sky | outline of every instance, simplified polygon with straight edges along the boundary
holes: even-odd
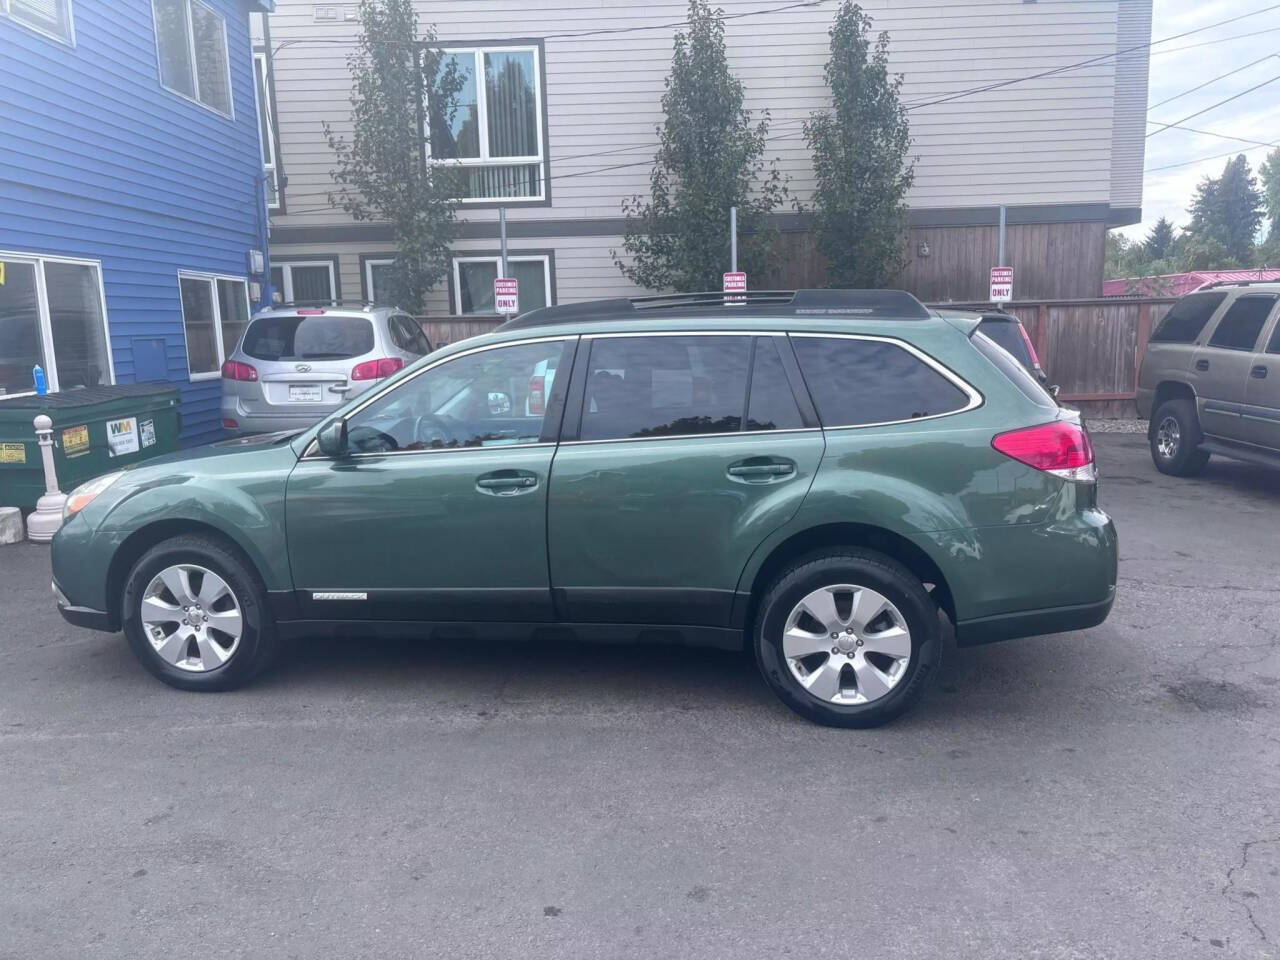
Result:
[[[1159,123],[1171,123],[1280,74],[1280,12],[1280,8],[1179,40],[1154,44],[1151,49],[1149,95],[1148,122],[1143,199],[1143,222],[1119,231],[1132,238],[1142,238],[1161,215],[1169,218],[1178,228],[1189,221],[1188,209],[1196,184],[1206,175],[1218,176],[1230,157],[1220,155],[1238,149],[1244,151],[1253,172],[1271,150],[1211,135],[1222,134],[1265,142],[1280,142],[1280,80],[1187,121],[1186,125],[1211,133],[1193,133],[1178,129],[1159,130]],[[1272,0],[1154,0],[1152,39],[1157,40],[1272,5]],[[1195,92],[1158,106],[1162,101],[1261,58],[1266,59]],[[1187,45],[1234,36],[1238,39],[1177,51]],[[1212,156],[1193,164],[1160,170],[1154,168]]]

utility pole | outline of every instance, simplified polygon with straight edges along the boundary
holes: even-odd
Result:
[[[499,208],[500,238],[501,268],[501,277],[510,277],[509,271],[507,243],[506,218],[505,206]]]
[[[736,206],[730,206],[730,232],[731,260],[730,271],[737,273],[737,210]]]
[[[997,266],[1009,266],[1005,261],[1006,249],[1006,206],[1002,204],[999,209],[999,230],[998,253],[998,261]]]

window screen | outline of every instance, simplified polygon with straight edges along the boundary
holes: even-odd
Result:
[[[746,397],[749,338],[733,336],[603,338],[592,342],[580,437],[584,440],[619,439],[737,432],[741,426]]]
[[[10,262],[6,264],[6,282],[0,286],[0,395],[33,392],[33,366],[45,364],[41,332],[40,308],[35,264]]]
[[[801,415],[778,353],[778,346],[774,337],[759,337],[756,342],[756,349],[751,381],[751,392],[746,430],[796,429],[803,426]]]
[[[935,370],[907,350],[888,342],[845,338],[794,337],[793,341],[802,372],[824,427],[851,426],[902,421],[937,415],[963,409],[968,401],[966,394]]]
[[[70,0],[9,0],[9,13],[16,20],[38,30],[67,41],[71,40],[71,25]],[[4,13],[4,3],[0,1],[0,13]]]
[[[190,375],[195,375],[218,371],[220,366],[215,327],[216,313],[213,298],[213,285],[211,280],[181,277],[180,288],[182,315]]]
[[[103,317],[98,267],[79,264],[46,262],[44,268],[50,326],[58,375],[58,390],[64,390],[80,386],[94,386],[110,383],[110,369]]]
[[[1225,292],[1210,292],[1190,295],[1178,301],[1163,317],[1151,336],[1151,342],[1186,343],[1194,342],[1213,313],[1227,296]]]
[[[229,356],[234,350],[249,319],[247,288],[244,281],[219,279],[216,282],[224,353]]]
[[[1207,345],[1228,349],[1252,351],[1269,314],[1274,306],[1277,298],[1273,296],[1254,295],[1240,297],[1232,304],[1219,322]]]

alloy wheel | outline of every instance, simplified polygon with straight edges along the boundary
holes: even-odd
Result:
[[[811,695],[824,702],[839,704],[862,704],[878,700],[892,691],[903,678],[911,659],[911,635],[903,615],[892,602],[872,588],[851,584],[838,584],[815,589],[798,602],[786,620],[782,640],[783,656],[793,677]]]
[[[1156,444],[1157,450],[1163,459],[1170,460],[1177,455],[1180,444],[1180,427],[1176,418],[1171,416],[1166,416],[1159,425],[1156,435]]]
[[[208,672],[225,664],[238,649],[243,631],[243,618],[239,601],[226,581],[213,571],[195,564],[177,564],[165,568],[153,577],[143,594],[140,606],[140,619],[151,646],[162,659],[173,666],[191,672]]]

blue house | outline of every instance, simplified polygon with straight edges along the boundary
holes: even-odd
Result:
[[[260,293],[266,268],[266,208],[249,14],[273,9],[273,0],[0,0],[0,295],[0,396],[32,392],[32,366],[45,368],[51,391],[97,384],[172,381],[180,388],[184,444],[220,437],[220,370]]]

